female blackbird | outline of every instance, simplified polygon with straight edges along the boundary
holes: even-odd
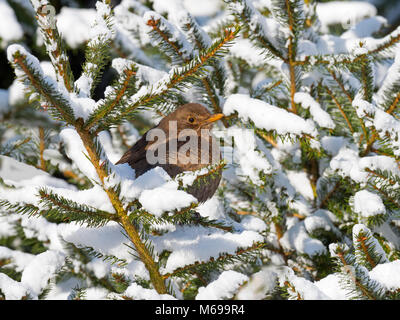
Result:
[[[218,143],[210,131],[214,122],[220,119],[224,116],[222,113],[212,114],[202,105],[195,103],[189,103],[179,107],[173,112],[162,119],[159,124],[145,133],[122,157],[116,164],[128,163],[135,170],[136,178],[151,169],[160,166],[172,177],[185,171],[194,171],[215,163],[220,162],[221,156]],[[194,196],[199,202],[203,202],[212,197],[218,186],[221,178],[220,174],[213,176],[208,176],[203,180],[199,181],[188,187],[186,191]]]

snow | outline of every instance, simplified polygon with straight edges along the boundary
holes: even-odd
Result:
[[[277,279],[277,275],[274,271],[274,267],[264,267],[263,269],[251,275],[248,281],[242,285],[240,289],[235,296],[235,299],[240,300],[261,300],[265,298],[267,294],[271,293],[274,289],[276,284]]]
[[[201,17],[204,16],[208,17],[217,15],[223,4],[222,1],[218,0],[205,0],[201,2],[200,2],[196,0],[183,0],[183,5],[192,15]]]
[[[363,20],[358,23],[350,28],[350,29],[342,34],[341,37],[345,39],[354,38],[363,38],[372,36],[374,33],[380,31],[380,29],[386,25],[387,25],[387,21],[386,18],[379,16],[373,16],[371,17]]]
[[[208,260],[212,257],[217,258],[221,252],[221,246],[224,253],[233,254],[239,248],[244,248],[252,246],[254,242],[262,241],[262,236],[257,232],[247,230],[237,233],[225,233],[201,227],[176,227],[175,231],[167,233],[163,237],[152,239],[156,250],[160,252],[163,250],[173,251],[168,258],[165,268],[162,268],[163,273],[167,273],[172,272],[176,269],[186,265],[195,263],[196,261],[203,262]]]
[[[367,190],[362,190],[355,193],[354,198],[354,206],[353,204],[354,211],[364,217],[369,217],[377,215],[382,215],[386,213],[386,209],[380,196]]]
[[[23,27],[19,23],[15,14],[13,10],[7,2],[6,0],[0,0],[0,45],[1,49],[5,48],[11,43],[21,39],[24,35]]]
[[[283,285],[287,281],[292,286],[288,288],[288,292],[290,296],[289,299],[295,300],[299,299],[308,300],[330,300],[330,298],[324,293],[312,282],[304,278],[296,276],[293,270],[288,267],[284,267],[280,270],[276,269],[277,270],[280,285]]]
[[[175,300],[177,299],[172,296],[167,294],[159,294],[153,289],[146,289],[135,283],[133,283],[125,290],[124,295],[131,298],[135,300]]]
[[[396,155],[400,155],[400,122],[393,116],[389,113],[374,105],[374,104],[358,98],[353,101],[353,105],[356,109],[357,113],[360,117],[367,117],[366,126],[373,126],[378,132],[380,136],[384,139],[390,136],[393,149],[393,153]],[[377,96],[378,103],[382,103],[382,92],[378,92],[378,98]],[[393,78],[393,71],[390,71],[388,77]],[[398,80],[392,79],[394,81]],[[395,97],[393,97],[394,102]]]
[[[65,145],[65,151],[67,155],[73,162],[78,168],[81,172],[85,174],[88,178],[93,180],[97,182],[100,182],[99,178],[97,174],[96,170],[90,160],[88,154],[80,137],[74,128],[70,127],[61,130],[60,137]]]
[[[196,209],[196,213],[197,212],[203,217],[207,217],[212,220],[214,219],[215,220],[222,219],[226,218],[224,211],[224,209],[220,201],[214,196],[203,203],[199,204]]]
[[[220,274],[217,280],[214,281],[207,285],[207,287],[200,287],[196,296],[196,300],[221,300],[225,298],[232,298],[236,291],[242,284],[248,280],[248,276],[238,272],[231,270],[225,271]]]
[[[168,39],[171,42],[177,42],[179,46],[179,51],[181,52],[183,59],[187,60],[191,59],[193,50],[193,46],[188,42],[186,38],[180,30],[159,14],[153,11],[148,11],[144,14],[143,19],[146,23],[151,20],[159,21],[159,26],[160,30],[166,34],[170,35]],[[159,44],[153,41],[151,45],[156,46]],[[151,31],[150,27],[147,28]]]
[[[27,165],[12,158],[6,156],[0,155],[0,164],[1,162],[0,171],[0,177],[6,181],[10,180],[14,181],[28,180],[36,176],[40,175],[45,176],[49,176],[48,174],[32,166]]]
[[[335,216],[330,212],[326,210],[318,209],[320,210],[315,211],[312,215],[305,218],[304,220],[304,224],[306,231],[310,234],[311,234],[316,231],[321,230],[333,233],[339,237],[340,237],[340,231],[335,227],[336,226],[332,223],[337,221],[335,221]]]
[[[386,72],[384,80],[375,96],[375,98],[377,106],[379,106],[383,109],[385,109],[388,107],[384,105],[385,99],[385,95],[389,95],[391,91],[391,87],[395,84],[400,82],[400,76],[399,78],[400,68],[400,49],[397,49],[395,58],[394,62]],[[394,95],[393,99],[393,101],[395,97]]]
[[[7,300],[19,300],[22,298],[27,296],[28,291],[26,287],[19,282],[16,281],[7,276],[5,273],[0,273],[0,289],[1,291],[4,295]]]
[[[369,177],[369,173],[364,169],[368,168],[372,170],[392,171],[394,174],[399,175],[399,169],[393,158],[385,156],[378,156],[358,157],[358,151],[351,149],[344,145],[339,151],[337,155],[330,160],[330,167],[344,177],[348,176],[355,181],[361,183],[366,183]]]
[[[59,98],[65,101],[65,104],[69,106],[73,111],[77,112],[78,116],[85,116],[84,110],[87,109],[87,105],[82,105],[80,100],[76,100],[77,104],[71,95],[67,92],[65,87],[62,82],[58,82],[54,79],[52,74],[48,75],[44,72],[40,63],[38,59],[27,51],[22,45],[16,44],[11,44],[7,49],[7,58],[10,63],[14,63],[14,55],[18,53],[25,57],[26,63],[37,73],[37,77],[39,77],[53,90],[57,91]],[[24,77],[25,73],[18,67],[14,69],[17,77]],[[46,72],[49,72],[47,66],[46,68]],[[89,104],[89,108],[91,107]]]
[[[400,260],[396,260],[388,263],[379,264],[369,272],[370,278],[378,282],[384,286],[388,290],[395,291],[400,288]]]
[[[139,197],[139,201],[142,205],[144,209],[153,214],[159,217],[163,212],[168,211],[175,209],[181,209],[186,207],[190,207],[191,203],[195,203],[198,201],[193,196],[181,190],[176,189],[177,185],[167,185],[167,186],[151,189],[153,190],[144,190]],[[160,197],[161,193],[164,196]]]
[[[338,273],[334,273],[329,275],[322,279],[316,282],[315,281],[315,286],[331,299],[336,300],[348,300],[348,298],[349,292],[345,289],[343,287],[340,283],[342,275]]]
[[[90,247],[104,255],[112,255],[118,257],[118,258],[127,260],[129,263],[133,258],[124,244],[130,241],[122,234],[122,228],[115,222],[111,222],[104,226],[97,229],[81,227],[70,228],[66,227],[60,229],[59,231],[63,238],[65,240],[73,243],[79,247]],[[104,239],[108,239],[105,243]]]
[[[353,25],[358,22],[363,18],[368,17],[375,16],[377,12],[376,8],[371,4],[365,2],[359,1],[332,1],[325,3],[318,3],[317,5],[316,12],[324,31],[329,25],[338,24],[345,26],[349,26]]]
[[[232,114],[236,111],[241,119],[245,121],[251,120],[257,127],[267,130],[267,131],[274,130],[279,134],[285,135],[289,133],[299,135],[308,134],[312,136],[318,135],[314,123],[310,120],[306,120],[281,108],[276,107],[261,100],[251,98],[247,95],[243,94],[234,94],[229,96],[223,107],[223,111],[226,116]]]
[[[263,231],[267,230],[267,226],[265,222],[261,219],[257,217],[251,216],[246,216],[242,219],[241,224],[246,230],[251,230],[259,232],[263,232]]]
[[[249,16],[250,21],[249,26],[251,31],[253,32],[257,29],[259,29],[259,32],[270,42],[275,46],[275,48],[279,47],[279,42],[276,40],[282,36],[281,32],[287,31],[289,30],[282,30],[285,28],[274,19],[263,16],[259,11],[255,9],[253,3],[248,0],[244,0],[242,3],[238,2],[233,2],[229,3],[230,10],[234,11],[241,14],[245,10],[249,12],[250,18]]]
[[[300,172],[289,170],[287,170],[286,173],[288,178],[290,182],[297,191],[307,199],[309,200],[313,200],[314,198],[314,194],[311,185],[310,181],[307,176],[308,175],[304,172]]]
[[[301,253],[304,253],[312,257],[313,256],[319,254],[323,254],[327,252],[327,250],[320,240],[312,238],[310,236],[307,232],[303,221],[301,221],[296,223],[288,229],[280,240],[281,245],[288,250],[295,250]]]
[[[251,66],[255,67],[266,64],[266,58],[264,54],[262,49],[255,47],[249,39],[237,39],[229,48],[229,52],[231,56],[235,58],[239,58],[245,61]]]
[[[58,272],[63,265],[65,261],[65,256],[59,252],[48,250],[36,256],[31,262],[24,270],[21,277],[21,283],[28,288],[32,294],[36,296],[48,285],[48,281]]]
[[[32,254],[10,249],[4,246],[0,246],[0,260],[4,260],[9,259],[11,260],[10,263],[6,263],[7,267],[15,267],[15,270],[19,272],[23,271],[27,265],[29,265],[32,260],[36,257]]]
[[[57,27],[60,33],[65,40],[69,47],[73,49],[77,48],[85,43],[90,40],[91,35],[90,30],[95,20],[96,16],[96,10],[92,9],[81,9],[63,6],[60,12],[56,17],[57,21]]]
[[[240,166],[236,170],[236,174],[239,176],[248,177],[254,184],[260,185],[263,183],[258,174],[261,172],[267,175],[272,173],[272,166],[262,153],[256,149],[256,138],[253,131],[233,126],[227,130],[227,135],[234,138],[234,163],[238,163]]]
[[[308,93],[304,92],[296,92],[294,99],[295,103],[301,104],[304,109],[309,109],[310,113],[314,120],[316,122],[322,127],[333,129],[335,128],[335,124],[330,116],[326,111],[321,108],[320,104],[315,101]]]
[[[379,261],[379,263],[385,263],[389,262],[386,256],[386,254],[379,242],[374,238],[373,234],[369,228],[362,224],[357,224],[353,226],[353,242],[356,248],[356,260],[359,264],[363,264],[361,263],[359,255],[364,255],[364,252],[358,252],[365,249],[361,248],[360,250],[360,241],[358,240],[361,234],[366,238],[367,238],[366,243],[373,248],[375,255]]]

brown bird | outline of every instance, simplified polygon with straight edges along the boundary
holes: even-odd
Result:
[[[215,163],[220,162],[221,156],[218,143],[210,131],[214,122],[220,119],[224,116],[222,113],[212,114],[201,104],[193,103],[189,103],[179,107],[173,112],[162,119],[159,124],[146,132],[122,157],[116,164],[128,163],[135,170],[136,178],[149,170],[158,166],[162,167],[172,178],[185,171],[194,171]],[[199,202],[203,202],[212,197],[218,187],[221,177],[220,173],[215,176],[206,176],[204,181],[196,183],[188,187],[186,191],[194,196]]]

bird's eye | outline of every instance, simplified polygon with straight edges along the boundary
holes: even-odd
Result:
[[[192,123],[196,120],[192,117],[191,117],[187,120],[191,123]]]

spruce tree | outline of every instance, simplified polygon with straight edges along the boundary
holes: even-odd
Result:
[[[19,1],[3,1],[15,13],[14,22],[22,28],[15,38],[0,40],[17,78],[9,89],[0,91],[1,142],[0,195],[0,299],[393,299],[398,299],[400,290],[399,169],[400,27],[384,35],[385,19],[362,10],[345,26],[325,21],[316,2],[307,0],[229,0],[218,2],[212,16],[199,18],[184,7],[182,0],[124,0],[113,7],[109,0],[96,1],[96,9],[84,9],[77,0],[75,8],[56,7],[48,0],[31,0],[31,6]],[[223,146],[223,161],[201,170],[184,173],[172,178],[159,166],[137,178],[128,164],[114,165],[124,152],[163,117],[188,101],[201,103],[214,113],[225,113],[225,118],[213,130]],[[197,203],[186,193],[187,187],[220,173],[222,178],[217,194],[205,203]],[[69,17],[79,15],[87,33],[76,34]],[[77,69],[74,55],[85,48]]]

